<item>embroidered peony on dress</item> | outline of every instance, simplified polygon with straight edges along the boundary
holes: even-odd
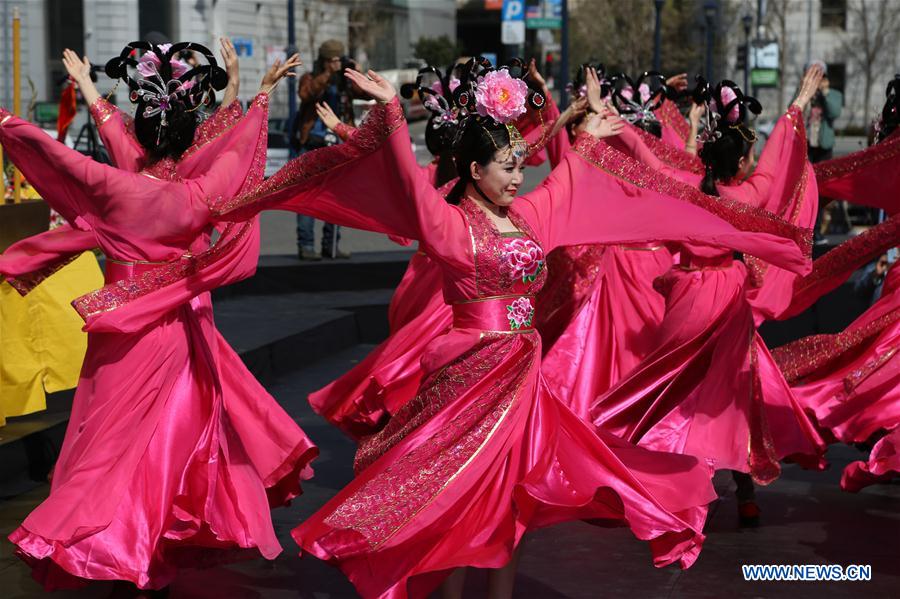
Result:
[[[545,281],[544,251],[561,245],[594,242],[629,243],[659,237],[740,247],[800,271],[806,263],[794,241],[774,236],[744,234],[699,207],[620,180],[602,170],[604,147],[590,138],[583,138],[537,190],[517,200],[509,215],[519,232],[502,235],[470,199],[449,206],[421,175],[408,146],[408,132],[397,100],[376,108],[351,142],[297,158],[253,193],[217,206],[224,218],[235,219],[268,208],[291,209],[343,224],[416,239],[441,269],[445,300],[453,306],[453,328],[430,345],[422,361],[428,374],[414,399],[395,414],[381,432],[363,440],[356,458],[357,477],[292,533],[303,550],[341,567],[363,597],[424,597],[457,566],[500,567],[506,563],[525,531],[567,520],[590,519],[608,525],[627,524],[638,538],[649,541],[656,565],[693,563],[700,548],[706,505],[714,496],[707,468],[693,458],[645,451],[604,433],[597,434],[552,396],[541,375],[541,340],[534,328],[534,295]]]
[[[748,256],[746,265],[733,259],[732,251],[681,244],[680,262],[656,282],[656,288],[665,296],[666,308],[653,351],[632,373],[595,401],[590,411],[595,425],[644,447],[693,455],[708,460],[715,468],[749,472],[758,483],[767,484],[780,475],[779,460],[790,457],[814,466],[819,463],[825,445],[797,402],[756,330],[764,314],[779,314],[790,302],[794,273]],[[718,187],[724,200],[736,201],[747,207],[768,207],[771,219],[810,224],[816,213],[815,191],[806,159],[806,143],[799,111],[793,107],[778,123],[754,174],[741,184]],[[674,173],[683,180],[699,186],[699,175]],[[752,280],[761,286],[755,291],[748,289],[748,265]]]
[[[228,226],[213,250],[209,250],[210,211],[203,199],[210,194],[234,195],[264,160],[267,96],[259,95],[245,117],[229,133],[231,141],[202,177],[174,181],[175,163],[158,163],[152,171],[130,173],[101,165],[49,139],[41,130],[4,112],[0,126],[0,140],[8,154],[69,222],[84,221],[108,257],[107,286],[74,302],[88,329],[88,349],[63,447],[55,469],[50,496],[10,536],[20,556],[32,565],[35,576],[47,589],[79,585],[86,580],[128,580],[142,588],[160,588],[171,582],[178,568],[245,554],[274,558],[281,550],[272,526],[268,502],[278,504],[299,493],[299,484],[317,450],[274,402],[251,403],[248,398],[265,397],[265,391],[246,372],[215,329],[208,297],[202,292],[257,260]],[[246,436],[263,438],[271,433],[277,440],[251,444]]]

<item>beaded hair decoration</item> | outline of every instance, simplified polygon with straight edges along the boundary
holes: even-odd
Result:
[[[745,124],[749,112],[758,115],[762,109],[761,105],[756,98],[745,95],[737,84],[729,80],[722,80],[713,88],[702,76],[697,76],[697,85],[693,93],[693,101],[698,104],[705,104],[706,108],[704,123],[704,129],[698,136],[698,140],[704,143],[717,140],[722,137],[722,130],[726,127],[737,131],[746,142],[752,143],[757,140],[756,132]]]
[[[610,80],[612,102],[621,117],[632,124],[641,123],[649,123],[658,121],[655,112],[663,103],[666,99],[674,97],[674,90],[666,85],[665,77],[656,71],[648,71],[641,74],[636,82],[624,73],[613,75]]]
[[[496,68],[484,57],[479,56],[470,60],[463,67],[459,84],[452,93],[455,103],[458,108],[458,119],[457,140],[467,124],[473,121],[487,131],[487,124],[498,124],[506,128],[513,153],[518,159],[527,153],[527,143],[515,126],[514,121],[526,113],[528,106],[539,110],[544,107],[546,100],[540,92],[530,89],[525,81],[526,72],[524,64],[520,59],[514,59],[506,65]],[[497,150],[501,149],[492,136],[488,135]]]
[[[129,86],[129,100],[142,108],[141,115],[148,119],[160,114],[159,137],[168,125],[168,114],[178,103],[190,112],[215,101],[214,90],[223,90],[227,83],[227,73],[217,65],[217,61],[208,48],[202,45],[190,42],[158,45],[142,41],[136,41],[125,46],[119,55],[106,63],[105,71],[110,78],[122,80]],[[193,51],[205,57],[207,64],[192,67],[177,57],[184,51]]]

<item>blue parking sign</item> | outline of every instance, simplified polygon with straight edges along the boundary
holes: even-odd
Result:
[[[504,0],[502,11],[502,21],[524,21],[525,17],[524,0]]]

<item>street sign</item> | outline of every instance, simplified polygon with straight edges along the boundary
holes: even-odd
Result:
[[[777,42],[772,40],[753,41],[750,54],[750,65],[751,69],[779,69],[779,47]]]
[[[527,29],[560,29],[562,9],[561,0],[528,0],[528,4],[525,15],[526,25]]]
[[[778,86],[779,76],[779,71],[776,69],[752,69],[750,73],[750,81],[752,86],[759,88],[774,88]]]
[[[501,43],[508,45],[517,45],[525,43],[525,11],[524,0],[504,0],[502,12],[501,35]]]
[[[250,38],[236,38],[232,38],[232,45],[234,46],[237,56],[245,56],[249,57],[253,56],[253,40]]]

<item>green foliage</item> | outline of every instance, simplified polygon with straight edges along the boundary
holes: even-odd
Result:
[[[445,35],[433,38],[425,37],[420,38],[414,45],[414,55],[419,59],[423,60],[426,64],[442,68],[450,65],[462,54],[462,50],[460,46]]]

